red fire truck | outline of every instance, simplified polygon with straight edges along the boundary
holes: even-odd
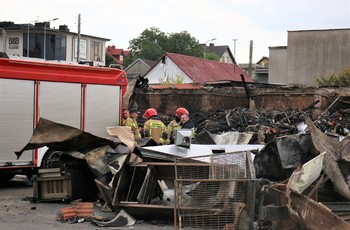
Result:
[[[119,69],[88,66],[16,59],[0,58],[0,181],[9,180],[16,174],[31,175],[41,164],[46,152],[45,148],[32,151],[32,155],[27,150],[18,160],[14,152],[20,149],[27,144],[40,117],[78,128],[98,136],[108,136],[105,127],[119,125],[121,118],[121,112],[123,108],[123,96],[126,92],[127,80],[125,72]]]

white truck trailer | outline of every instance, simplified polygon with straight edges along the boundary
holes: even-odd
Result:
[[[27,144],[40,117],[43,117],[52,121],[72,126],[102,137],[108,135],[104,127],[119,125],[121,121],[121,112],[123,108],[123,96],[126,91],[127,81],[125,72],[120,69],[96,67],[48,62],[0,58],[0,181],[9,180],[16,174],[32,175],[41,166],[45,153],[44,148],[30,152],[25,152],[18,160],[14,152],[20,149]]]

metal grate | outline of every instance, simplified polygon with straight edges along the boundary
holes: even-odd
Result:
[[[45,182],[47,183],[47,192],[48,194],[55,193],[63,193],[64,187],[63,182],[65,181],[61,180],[53,180]]]
[[[235,152],[233,153],[215,154],[207,156],[188,158],[176,159],[175,164],[175,172],[176,176],[175,185],[176,190],[175,221],[175,226],[182,229],[252,229],[254,210],[254,186],[252,186],[253,178],[250,165],[251,163],[250,152]]]

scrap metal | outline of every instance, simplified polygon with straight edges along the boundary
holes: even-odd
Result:
[[[335,190],[341,195],[348,200],[350,200],[350,191],[349,186],[350,186],[348,178],[350,172],[345,168],[343,171],[338,162],[341,160],[345,161],[344,163],[348,165],[349,161],[350,153],[348,150],[350,149],[350,143],[349,136],[340,142],[321,132],[314,124],[311,120],[307,117],[306,122],[311,135],[314,146],[321,152],[326,152],[325,156],[325,163],[323,169],[327,175],[332,181],[334,184]]]
[[[343,219],[326,209],[327,202],[319,203],[317,194],[327,178],[331,179],[335,191],[348,201],[350,197],[349,183],[350,173],[350,137],[343,137],[341,141],[336,129],[347,120],[341,115],[315,118],[308,110],[266,111],[253,111],[238,108],[228,111],[218,111],[207,116],[199,115],[196,139],[187,147],[172,145],[157,146],[149,137],[135,141],[130,130],[125,127],[106,127],[107,132],[111,136],[106,138],[98,137],[75,128],[41,118],[28,144],[15,154],[19,157],[26,150],[47,146],[51,149],[60,151],[62,155],[85,162],[95,177],[92,179],[105,202],[104,208],[115,211],[122,209],[128,216],[118,215],[112,220],[98,222],[99,226],[120,226],[125,223],[132,224],[133,220],[126,216],[147,219],[161,218],[169,219],[174,218],[174,208],[177,203],[176,189],[180,189],[176,183],[181,182],[182,198],[191,197],[197,209],[207,205],[219,216],[211,212],[205,213],[216,219],[231,206],[233,215],[232,222],[224,223],[222,227],[229,228],[239,227],[244,228],[244,219],[257,220],[261,229],[269,225],[274,229],[286,229],[298,226],[307,229],[314,229],[335,226],[334,230],[349,227]],[[180,159],[184,159],[203,158],[202,161],[193,161],[185,162],[192,170],[200,164],[206,164],[198,173],[211,175],[216,181],[198,181],[190,185],[181,178],[176,177]],[[244,159],[236,152],[246,152],[245,163],[238,167],[222,158],[215,158],[221,162],[213,167],[213,157],[228,154],[235,160]],[[238,193],[237,187],[242,182],[249,194],[249,202],[231,201]],[[236,178],[243,169],[249,171],[249,176],[254,182]],[[255,216],[252,208],[256,203],[260,204]],[[230,174],[226,174],[228,169],[237,170]],[[275,200],[267,205],[268,198]],[[180,200],[188,204],[191,200]],[[273,217],[272,213],[278,213],[278,217]],[[317,179],[323,170],[323,176]],[[343,115],[348,113],[343,109]],[[321,219],[327,217],[327,222]],[[322,165],[320,158],[324,158]],[[232,177],[218,177],[219,175]],[[285,179],[285,183],[278,182]],[[331,123],[336,120],[338,124]]]

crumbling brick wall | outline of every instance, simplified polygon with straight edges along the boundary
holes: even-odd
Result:
[[[184,107],[188,109],[190,113],[201,112],[215,111],[221,109],[231,109],[237,107],[247,107],[249,103],[244,91],[244,89],[227,89],[223,90],[211,89],[190,89],[183,90],[175,89],[149,90],[142,95],[142,97],[137,97],[137,103],[141,112],[151,107],[156,108],[159,113],[166,114],[173,114],[178,107]]]
[[[151,107],[156,108],[159,113],[164,114],[173,114],[177,107],[186,107],[191,113],[200,112],[211,112],[223,109],[230,109],[238,107],[249,107],[249,103],[244,88],[238,87],[224,87],[220,88],[208,87],[210,88],[190,89],[179,89],[171,88],[154,90],[150,89],[143,92],[138,96],[136,101],[141,112]],[[254,100],[256,109],[263,110],[286,110],[290,108],[297,109],[301,109],[305,108],[317,100],[321,101],[312,109],[316,113],[320,113],[330,105],[338,95],[350,96],[350,89],[342,88],[338,88],[334,89],[328,88],[321,89],[317,88],[308,88],[294,87],[290,88],[276,87],[271,88],[250,88],[251,99]]]

